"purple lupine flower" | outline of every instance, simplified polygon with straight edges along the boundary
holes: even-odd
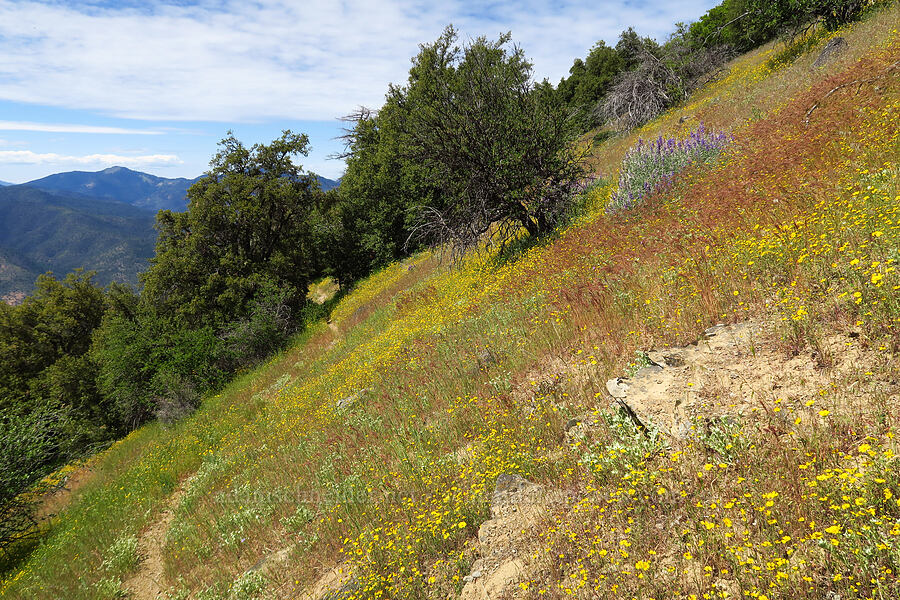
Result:
[[[618,192],[613,195],[607,210],[611,212],[637,205],[643,197],[655,191],[672,185],[678,172],[691,163],[707,161],[718,155],[733,138],[725,133],[708,132],[702,123],[696,130],[692,132],[684,139],[666,138],[659,136],[656,141],[648,144],[642,139],[625,156],[621,171]]]

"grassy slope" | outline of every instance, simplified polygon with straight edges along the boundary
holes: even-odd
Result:
[[[611,185],[594,190],[594,209],[553,239],[504,261],[482,254],[449,271],[427,254],[377,273],[340,302],[331,327],[317,326],[262,369],[244,376],[173,431],[146,426],[107,451],[70,509],[59,518],[46,542],[0,589],[15,598],[111,598],[135,561],[110,559],[129,552],[127,540],[155,520],[175,488],[184,490],[164,550],[170,592],[201,597],[256,597],[258,586],[279,597],[297,596],[324,572],[343,562],[356,573],[363,597],[443,597],[459,589],[495,477],[511,471],[566,491],[584,507],[549,524],[536,559],[547,568],[517,590],[523,597],[712,595],[713,574],[728,573],[750,597],[815,597],[823,580],[843,597],[897,597],[899,485],[893,454],[896,407],[881,405],[882,416],[836,411],[837,393],[830,390],[775,442],[758,443],[767,429],[746,426],[736,437],[739,456],[726,463],[713,462],[703,444],[652,450],[613,467],[626,472],[622,479],[586,465],[562,440],[567,418],[598,407],[604,380],[621,371],[637,349],[690,342],[709,324],[756,315],[781,318],[785,347],[815,345],[824,329],[854,327],[875,358],[867,377],[891,379],[898,350],[898,140],[900,101],[896,77],[835,93],[804,123],[806,110],[836,85],[881,74],[900,54],[897,8],[846,31],[851,50],[825,71],[810,72],[808,55],[789,65],[772,65],[770,48],[745,56],[686,105],[626,138],[612,141],[595,150],[595,167],[609,174],[636,138],[688,130],[698,122],[732,131],[736,140],[722,164],[686,174],[676,186],[624,220],[598,211]],[[686,532],[663,541],[647,527],[650,513],[681,513]],[[579,363],[586,376],[562,381],[553,394],[529,393],[559,365]],[[824,561],[791,571],[787,557],[825,539]],[[264,575],[243,575],[261,556],[290,547],[288,562]],[[738,538],[758,558],[742,560],[721,525],[726,520],[747,527]],[[613,427],[596,433],[598,448],[622,435]],[[845,454],[853,454],[859,469],[846,474]],[[356,401],[338,411],[335,401],[356,395]],[[830,419],[808,412],[832,406]],[[721,474],[704,479],[705,464]],[[696,576],[665,578],[667,570]]]

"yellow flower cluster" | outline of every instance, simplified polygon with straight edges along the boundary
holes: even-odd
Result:
[[[96,476],[28,560],[3,582],[2,596],[20,598],[97,598],[105,549],[124,534],[140,535],[179,494],[163,550],[170,597],[237,598],[238,581],[264,557],[288,557],[258,571],[272,592],[297,598],[335,565],[352,575],[348,598],[443,598],[460,592],[477,551],[477,528],[488,518],[493,485],[500,473],[517,473],[565,493],[566,501],[552,508],[526,558],[537,570],[514,590],[523,597],[754,598],[818,597],[827,589],[844,598],[888,598],[900,595],[900,482],[896,453],[896,406],[877,398],[868,414],[844,414],[838,402],[790,408],[783,402],[739,429],[718,432],[719,445],[700,440],[675,447],[645,436],[605,412],[605,379],[621,372],[637,349],[690,342],[711,322],[775,314],[798,345],[814,343],[817,327],[847,327],[884,358],[861,378],[879,378],[896,366],[900,245],[900,107],[895,84],[831,96],[805,125],[806,110],[827,88],[808,91],[807,71],[787,64],[772,65],[770,49],[744,57],[679,111],[666,115],[637,134],[677,133],[679,116],[717,114],[710,126],[733,131],[735,142],[719,163],[686,172],[672,188],[630,215],[608,216],[603,210],[615,177],[592,189],[584,213],[557,234],[506,257],[490,246],[450,268],[430,252],[389,267],[360,284],[334,309],[332,324],[312,328],[287,352],[239,380],[176,428],[143,427],[97,460]],[[895,29],[872,42],[880,47],[845,77],[863,77],[897,60],[900,36]],[[585,439],[574,441],[564,433],[569,419],[587,413],[598,422]],[[602,159],[614,165],[622,140],[611,140]],[[747,119],[746,97],[760,104],[759,114]],[[772,100],[783,86],[792,93]]]

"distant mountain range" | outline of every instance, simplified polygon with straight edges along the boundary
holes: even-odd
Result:
[[[2,181],[0,181],[0,186],[6,186],[13,185],[13,184],[8,182]]]
[[[56,174],[22,184],[27,186],[53,192],[72,193],[122,202],[137,207],[156,211],[165,209],[179,211],[187,209],[185,196],[188,188],[200,178],[191,179],[179,178],[173,179],[163,178],[122,167],[111,167],[98,172],[75,171]]]
[[[97,283],[104,284],[114,281],[137,285],[137,274],[145,268],[149,258],[153,256],[156,234],[154,229],[155,215],[150,211],[112,200],[50,192],[26,186],[5,186],[0,189],[0,296],[8,300],[20,299],[32,290],[37,275],[52,270],[59,278],[79,267],[97,271]]]
[[[20,185],[0,182],[0,301],[18,302],[32,291],[34,282],[39,274],[51,270],[58,278],[79,267],[97,272],[96,282],[103,285],[113,282],[137,284],[137,275],[145,269],[154,253],[156,234],[154,227],[156,211],[164,209],[182,212],[187,208],[186,191],[198,178],[163,178],[121,167],[112,167],[98,172],[77,171],[55,174]],[[339,186],[339,181],[319,177],[321,188],[326,191]]]
[[[317,176],[319,180],[320,186],[323,191],[327,191],[331,189],[336,188],[340,185],[340,178],[337,180],[332,180],[321,176]]]
[[[166,209],[180,212],[186,210],[187,206],[186,194],[189,187],[203,176],[192,179],[181,178],[169,179],[136,171],[123,167],[111,167],[98,172],[89,172],[75,171],[56,174],[22,184],[48,191],[70,193],[119,201],[138,207],[156,211]],[[339,186],[339,181],[332,180],[319,176],[320,187],[325,191]]]

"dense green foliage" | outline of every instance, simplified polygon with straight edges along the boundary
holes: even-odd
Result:
[[[480,37],[461,48],[456,45],[457,32],[449,26],[433,44],[421,45],[405,86],[390,86],[385,106],[376,116],[363,109],[351,120],[355,123],[347,136],[348,169],[342,183],[339,205],[343,234],[352,237],[341,244],[349,255],[347,272],[360,272],[396,258],[418,244],[452,244],[456,249],[471,247],[486,233],[508,224],[507,236],[521,227],[533,234],[549,231],[566,211],[582,172],[570,144],[573,132],[564,107],[548,84],[534,85],[531,68],[520,47],[509,48],[509,35],[492,42]]]
[[[99,326],[106,307],[104,293],[92,283],[92,275],[78,271],[59,281],[49,276],[41,276],[37,281],[35,293],[17,308],[0,303],[0,401],[0,523],[0,548],[29,533],[32,523],[28,513],[29,502],[18,497],[21,492],[34,484],[59,462],[74,457],[122,431],[97,388],[95,378],[96,366],[89,352],[92,334]]]
[[[505,239],[509,239],[521,227],[533,235],[549,232],[568,211],[576,187],[583,174],[572,141],[574,136],[565,110],[548,84],[534,86],[531,67],[520,47],[508,48],[510,35],[501,36],[496,42],[479,37],[460,48],[455,46],[457,34],[451,26],[434,44],[424,46],[414,62],[408,87],[391,89],[398,103],[411,107],[407,126],[412,143],[407,150],[413,161],[424,165],[431,184],[439,190],[440,204],[426,206],[418,218],[416,234],[429,242],[448,243],[465,249],[476,245],[484,234],[510,223]]]
[[[561,79],[556,92],[584,132],[610,121],[616,126],[629,128],[641,124],[684,99],[691,90],[704,81],[707,74],[735,53],[748,51],[782,35],[794,36],[817,25],[832,30],[859,18],[870,7],[878,3],[873,0],[724,0],[690,25],[679,24],[675,32],[662,45],[648,38],[642,38],[631,28],[623,32],[614,49],[600,41],[592,48],[585,59],[576,58],[568,77]]]
[[[188,190],[189,206],[185,213],[159,212],[157,253],[144,277],[141,296],[120,292],[94,338],[92,353],[100,367],[96,382],[103,396],[110,401],[119,419],[133,427],[151,417],[191,411],[201,394],[219,387],[231,373],[276,351],[302,323],[308,285],[322,270],[318,243],[321,238],[318,213],[322,198],[315,178],[293,162],[293,156],[306,154],[307,136],[286,131],[269,145],[258,144],[248,149],[231,134],[221,142],[208,174]]]
[[[605,97],[616,77],[625,67],[624,57],[614,48],[608,47],[601,39],[590,51],[585,59],[577,58],[569,71],[570,75],[560,81],[557,90],[560,99],[568,106],[581,129],[587,130],[601,124],[594,110],[599,99]]]
[[[306,153],[307,136],[286,131],[281,138],[269,144],[246,148],[232,135],[222,141],[221,148],[212,161],[209,173],[188,190],[189,210],[183,213],[162,211],[158,217],[159,234],[155,257],[144,279],[146,301],[161,313],[177,316],[193,327],[206,326],[219,327],[248,313],[249,304],[264,287],[275,286],[284,290],[286,305],[297,310],[304,304],[309,282],[316,272],[311,216],[314,206],[316,185],[312,176],[293,164],[291,156]]]
[[[58,411],[59,423],[68,425],[67,442],[73,443],[88,430],[82,423],[105,421],[107,412],[99,404],[92,377],[93,366],[88,355],[92,333],[100,324],[106,305],[103,292],[92,283],[93,274],[74,272],[61,281],[44,275],[38,279],[36,292],[17,308],[0,303],[0,353],[5,358],[0,365],[0,409],[6,415],[24,414],[26,409],[39,405],[51,407]]]
[[[331,273],[343,284],[358,279],[372,269],[398,259],[416,248],[406,246],[419,207],[437,200],[437,192],[428,181],[426,167],[407,158],[405,150],[411,142],[404,128],[410,111],[390,95],[378,114],[362,109],[348,119],[353,121],[345,139],[347,144],[346,159],[347,168],[339,189],[329,193],[328,201],[330,218],[326,221],[331,241],[328,259]]]
[[[188,328],[176,317],[159,314],[141,303],[135,295],[129,306],[111,310],[104,318],[102,327],[95,333],[92,354],[98,364],[97,387],[110,406],[110,410],[126,432],[150,418],[163,402],[178,395],[183,387],[196,388],[203,392],[214,388],[224,380],[224,372],[219,360],[222,353],[221,342],[212,327]]]
[[[871,0],[724,0],[721,4],[711,9],[690,27],[690,35],[697,45],[708,47],[717,44],[729,44],[739,51],[750,50],[782,34],[795,34],[804,28],[820,23],[830,31],[860,17],[867,8],[876,3]]]

